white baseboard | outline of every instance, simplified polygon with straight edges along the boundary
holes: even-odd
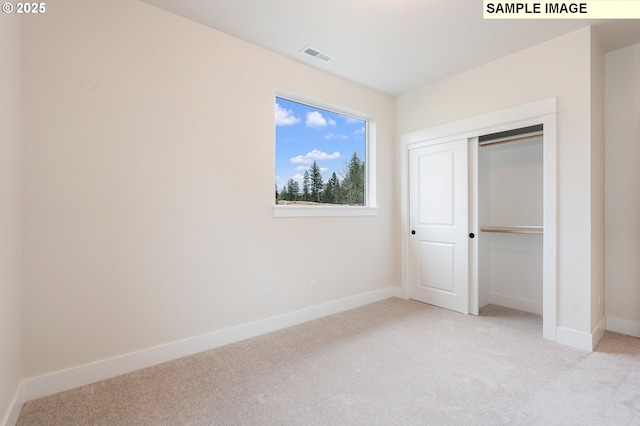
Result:
[[[606,319],[606,329],[610,331],[631,336],[640,338],[640,322],[638,321],[627,320],[608,316]]]
[[[564,344],[576,348],[588,351],[593,351],[593,343],[594,339],[592,334],[582,332],[572,329],[561,327],[557,327],[556,339],[557,343]]]
[[[603,317],[593,330],[589,334],[572,329],[561,327],[557,327],[556,340],[559,343],[563,344],[587,351],[593,351],[606,330],[608,322],[606,317]]]
[[[607,318],[603,317],[596,327],[592,330],[592,350],[595,349],[595,348],[607,329]]]
[[[519,298],[492,292],[490,295],[490,303],[497,305],[502,306],[521,311],[539,315],[543,315],[543,303],[541,302]]]
[[[25,379],[23,401],[27,401],[78,387],[197,353],[316,319],[393,297],[401,297],[401,287],[388,287],[382,289],[355,296],[342,299],[245,324],[139,351],[31,378]]]
[[[24,381],[21,381],[11,401],[7,411],[4,416],[0,425],[1,426],[16,426],[20,413],[25,402]]]

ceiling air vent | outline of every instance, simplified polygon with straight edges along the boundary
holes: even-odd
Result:
[[[330,62],[333,58],[333,57],[329,55],[319,51],[312,47],[308,46],[303,49],[300,51],[304,54],[325,62]]]

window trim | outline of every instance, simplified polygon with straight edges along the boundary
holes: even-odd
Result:
[[[328,206],[318,205],[283,205],[275,204],[275,199],[273,206],[274,217],[351,217],[374,216],[378,214],[376,191],[376,123],[372,116],[360,112],[286,90],[277,88],[273,100],[277,97],[315,107],[335,113],[366,121],[365,159],[365,206],[342,206],[332,205]],[[275,130],[273,143],[274,149],[274,168],[276,161],[276,133]]]

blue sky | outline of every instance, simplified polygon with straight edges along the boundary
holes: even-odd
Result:
[[[354,151],[364,162],[366,141],[365,134],[365,121],[277,97],[275,105],[276,139],[276,183],[279,189],[291,178],[300,182],[301,187],[304,174],[315,160],[320,167],[324,181],[328,180],[335,171],[339,179]]]

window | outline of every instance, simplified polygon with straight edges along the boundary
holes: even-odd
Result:
[[[369,207],[373,207],[370,196],[371,174],[369,146],[370,136],[370,123],[363,115],[349,112],[333,107],[319,107],[317,102],[293,100],[291,96],[275,96],[276,171],[275,194],[276,216],[314,216],[375,214]]]

